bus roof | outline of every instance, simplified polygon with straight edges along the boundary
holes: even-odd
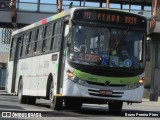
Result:
[[[21,33],[22,32],[38,26],[45,24],[49,22],[60,18],[71,14],[71,12],[72,14],[74,10],[79,9],[103,9],[103,10],[107,8],[100,8],[86,7],[76,7],[69,9],[70,10],[63,11],[50,17],[43,19],[37,22],[22,28],[17,30],[13,31],[12,35],[14,35],[18,33]],[[125,11],[121,10],[115,10],[117,11],[121,12],[125,12],[128,13]],[[138,16],[142,16],[145,17],[143,15],[135,14],[136,13],[132,13],[130,14],[140,15]],[[114,9],[112,10],[113,9],[109,9],[107,10],[114,11],[115,11]],[[72,19],[72,16],[71,17]]]
[[[64,11],[49,17],[41,20],[37,22],[22,28],[17,30],[13,31],[12,35],[14,35],[21,32],[31,29],[31,28],[39,26],[45,24],[49,22],[60,18],[68,15],[72,12],[70,11],[73,11],[74,8],[70,9],[66,11]]]

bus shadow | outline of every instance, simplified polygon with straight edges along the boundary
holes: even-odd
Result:
[[[8,110],[12,110],[10,111],[15,110],[26,110],[24,108],[16,105],[0,105],[0,109],[5,111]]]
[[[84,105],[81,110],[77,111],[79,110],[66,110],[69,112],[79,113],[80,115],[87,116],[101,117],[106,116],[119,116],[124,117],[122,116],[131,117],[160,117],[160,111],[151,111],[143,110],[127,109],[122,109],[121,113],[119,114],[112,114],[108,111],[108,107],[106,106],[102,107],[104,106],[99,107],[95,106],[86,106]]]
[[[13,102],[17,102],[18,100],[18,98],[14,96],[6,95],[0,95],[0,101],[3,102],[1,101],[7,102],[8,101]]]
[[[50,105],[41,103],[36,103],[35,106],[39,107],[50,108]]]
[[[119,114],[111,114],[108,110],[108,108],[105,104],[104,108],[102,105],[101,107],[95,106],[91,106],[83,105],[81,110],[69,110],[64,107],[63,107],[61,111],[52,111],[50,108],[49,104],[45,103],[36,103],[35,105],[39,107],[44,107],[49,109],[49,110],[52,114],[55,113],[61,113],[63,114],[59,114],[59,115],[80,117],[83,116],[90,117],[94,117],[92,116],[96,117],[111,116],[119,116],[124,117],[122,116],[131,117],[159,117],[160,115],[160,111],[151,111],[143,110],[127,109],[122,109],[121,113]]]
[[[109,109],[104,110],[104,109],[97,108],[99,109],[91,108],[82,108],[82,110],[78,112],[84,115],[90,115],[99,117],[103,116],[107,116],[111,115],[118,116],[135,117],[160,117],[160,111],[153,111],[139,110],[135,110],[131,109],[133,110],[126,109],[122,109],[121,113],[119,114],[112,114],[107,110]]]

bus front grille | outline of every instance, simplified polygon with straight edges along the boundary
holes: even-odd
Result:
[[[86,81],[87,83],[93,85],[106,86],[105,84],[106,83],[99,83],[88,81]],[[111,85],[106,85],[109,87],[123,87],[127,85],[125,84],[109,84]]]

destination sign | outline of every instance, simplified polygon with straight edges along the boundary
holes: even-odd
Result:
[[[78,10],[76,11],[75,11],[73,19],[79,21],[85,21],[98,22],[113,23],[118,24],[122,24],[134,26],[146,26],[146,21],[144,17],[138,16],[137,15],[124,12],[109,10]]]
[[[95,62],[101,61],[99,60],[101,59],[100,56],[97,55],[87,54],[80,53],[79,56],[79,60],[82,61]]]

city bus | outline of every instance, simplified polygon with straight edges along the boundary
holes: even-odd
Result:
[[[48,99],[50,102],[50,107],[54,110],[60,110],[64,108],[77,110],[81,108],[83,103],[100,104],[108,104],[109,112],[114,113],[121,113],[123,102],[132,103],[142,103],[142,98],[144,86],[145,54],[145,46],[147,27],[147,21],[144,16],[126,12],[106,9],[98,8],[72,8],[70,9],[59,13],[55,15],[25,27],[17,30],[12,33],[12,38],[9,57],[8,68],[8,74],[7,91],[16,95],[18,95],[19,102],[22,103],[35,104],[36,100],[40,98]]]

